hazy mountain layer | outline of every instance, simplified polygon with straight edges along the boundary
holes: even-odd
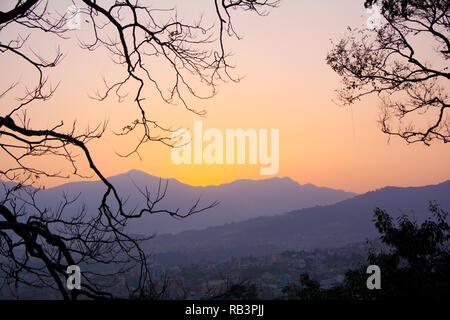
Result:
[[[184,184],[174,179],[162,180],[162,185],[168,182],[167,196],[161,202],[158,208],[175,210],[179,207],[181,213],[189,209],[200,196],[200,206],[206,206],[214,201],[221,201],[218,206],[209,210],[182,220],[178,220],[162,214],[143,217],[129,223],[130,232],[143,234],[162,233],[175,233],[188,230],[205,228],[262,216],[269,216],[297,209],[320,205],[332,204],[356,196],[353,193],[316,186],[309,184],[302,185],[288,178],[273,178],[262,180],[238,180],[231,183],[215,186],[195,187]],[[72,207],[73,212],[84,203],[91,213],[95,213],[106,187],[99,181],[92,182],[76,182],[68,183],[58,187],[40,191],[38,195],[38,202],[48,207],[56,206],[64,192],[73,196],[81,194],[76,206]],[[155,197],[160,179],[140,171],[133,170],[124,174],[111,177],[110,181],[115,185],[124,199],[128,198],[126,207],[131,208],[142,206],[145,200],[136,187],[143,189],[147,186]]]
[[[428,209],[429,201],[437,201],[443,209],[450,210],[450,180],[440,184],[421,187],[411,187],[407,188],[387,187],[352,198],[332,205],[307,208],[276,216],[255,218],[243,222],[210,228],[200,231],[190,231],[175,235],[161,235],[152,240],[151,246],[157,252],[178,252],[179,258],[187,262],[199,258],[220,258],[232,256],[265,254],[290,249],[306,249],[335,247],[374,238],[378,235],[373,223],[373,212],[376,207],[388,210],[389,214],[396,217],[406,214],[421,222],[430,215]],[[173,254],[164,254],[173,258]]]

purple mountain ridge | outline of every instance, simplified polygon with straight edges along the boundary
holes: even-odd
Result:
[[[180,207],[180,213],[186,212],[200,198],[199,207],[206,206],[214,201],[221,201],[218,206],[185,219],[175,219],[165,214],[149,215],[130,221],[129,231],[133,233],[148,234],[176,233],[188,230],[196,230],[228,223],[238,222],[257,217],[274,215],[294,210],[313,206],[330,204],[354,197],[354,193],[306,184],[302,185],[289,178],[271,178],[262,180],[238,180],[230,183],[200,187],[184,184],[174,179],[162,179],[163,186],[168,181],[167,196],[162,200],[158,208],[175,210]],[[63,193],[74,196],[81,194],[77,204],[71,210],[76,211],[83,203],[93,215],[105,190],[105,186],[99,181],[84,181],[82,182],[72,182],[56,187],[39,191],[38,196],[39,203],[49,207],[55,206],[60,200]],[[126,204],[128,208],[142,207],[145,200],[136,187],[143,189],[147,186],[151,192],[156,193],[160,179],[138,170],[133,170],[109,178],[124,199],[128,199]]]
[[[437,203],[446,211],[450,213],[450,180],[439,184],[420,187],[387,187],[366,193],[331,205],[310,207],[279,215],[254,218],[245,221],[209,228],[199,231],[189,231],[174,235],[161,235],[154,238],[149,245],[155,253],[158,253],[161,261],[191,263],[201,259],[225,259],[231,256],[263,255],[288,250],[310,250],[318,248],[327,248],[338,247],[377,238],[379,234],[374,226],[373,219],[374,210],[378,207],[386,211],[395,218],[406,215],[420,223],[431,216],[428,209],[430,201]]]

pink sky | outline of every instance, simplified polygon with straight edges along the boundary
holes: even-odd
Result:
[[[337,40],[345,34],[347,26],[362,26],[368,17],[361,1],[350,0],[334,1],[285,1],[266,18],[248,14],[236,16],[235,25],[243,40],[227,42],[228,49],[234,53],[233,61],[237,64],[237,74],[246,76],[240,83],[221,84],[219,95],[202,103],[209,114],[201,119],[205,128],[216,128],[223,131],[228,128],[280,129],[280,168],[277,176],[288,176],[300,183],[311,183],[361,193],[388,185],[405,186],[435,184],[450,178],[450,167],[448,163],[450,148],[440,143],[428,147],[419,144],[409,145],[394,137],[388,143],[388,136],[381,133],[377,120],[379,115],[378,100],[372,96],[348,108],[342,108],[333,103],[335,89],[339,88],[339,78],[324,61],[331,46],[330,39]],[[136,118],[137,111],[130,97],[120,104],[113,97],[100,103],[87,97],[102,87],[102,75],[111,81],[123,71],[108,59],[105,50],[100,49],[93,54],[78,48],[75,36],[68,40],[51,40],[46,36],[38,36],[33,41],[46,43],[41,52],[52,53],[59,42],[66,57],[50,75],[53,83],[62,82],[53,100],[34,105],[29,112],[36,126],[50,126],[63,118],[66,124],[76,119],[82,124],[94,124],[107,118],[109,122],[108,132],[103,140],[91,144],[90,148],[99,167],[108,176],[134,169],[142,170],[153,175],[174,178],[192,185],[218,184],[246,178],[256,179],[269,178],[259,174],[260,165],[176,165],[171,162],[170,149],[158,144],[146,144],[141,151],[142,161],[136,157],[120,158],[114,152],[128,152],[133,137],[120,138],[113,135],[112,131],[117,130]],[[148,109],[165,124],[174,127],[182,126],[190,128],[198,117],[185,111],[181,106],[168,106],[149,92]],[[0,66],[2,73],[0,88],[7,86],[10,80],[23,80],[30,76],[29,70],[12,59],[1,59]],[[202,13],[201,5],[212,1],[195,1],[195,6],[190,2],[188,16]],[[59,180],[49,182],[49,186],[66,182]],[[87,32],[87,26],[82,24],[81,35]],[[180,7],[179,15],[183,14],[184,7]],[[3,100],[2,109],[9,105]],[[43,162],[43,166],[53,166]]]

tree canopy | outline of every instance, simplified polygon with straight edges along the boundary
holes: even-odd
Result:
[[[378,6],[382,18],[379,28],[349,28],[349,35],[335,43],[327,56],[326,61],[341,78],[342,86],[338,91],[339,100],[345,105],[350,105],[366,96],[375,94],[380,98],[382,111],[379,122],[384,133],[402,138],[409,143],[419,142],[429,145],[434,140],[446,143],[450,141],[450,132],[448,112],[450,107],[449,92],[450,75],[448,62],[450,57],[450,3],[445,0],[368,0],[363,4],[367,7]]]

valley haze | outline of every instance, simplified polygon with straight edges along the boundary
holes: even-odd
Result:
[[[157,235],[145,245],[146,250],[156,255],[157,261],[163,264],[185,264],[194,263],[207,259],[226,259],[236,257],[265,255],[288,250],[312,250],[320,248],[334,248],[363,242],[368,239],[376,239],[379,235],[373,223],[373,213],[376,208],[385,209],[394,219],[406,214],[420,223],[429,217],[428,204],[436,201],[446,212],[450,207],[450,180],[438,184],[419,187],[386,187],[358,195],[354,193],[308,184],[301,185],[289,178],[273,178],[258,180],[239,180],[229,183],[203,187],[184,184],[174,179],[161,179],[138,170],[132,170],[123,174],[109,177],[109,181],[114,184],[122,197],[127,200],[128,209],[140,205],[144,199],[138,189],[149,188],[153,197],[161,180],[162,188],[168,183],[167,196],[159,203],[160,208],[185,212],[200,198],[199,207],[206,206],[215,201],[220,201],[219,205],[206,211],[181,219],[175,219],[166,214],[144,215],[140,219],[131,220],[127,228],[130,233],[142,235]],[[57,206],[65,193],[73,197],[80,195],[77,201],[66,214],[74,214],[85,204],[89,214],[95,214],[100,200],[99,196],[106,190],[100,181],[69,182],[57,187],[38,191],[37,202],[43,206],[50,208]]]
[[[435,202],[443,209],[448,211],[450,207],[450,180],[439,184],[420,187],[386,187],[373,191],[330,205],[316,206],[293,211],[285,214],[254,218],[245,221],[214,227],[198,231],[188,231],[174,235],[161,235],[153,239],[149,245],[155,253],[159,253],[158,262],[169,264],[185,264],[194,263],[207,259],[225,259],[232,257],[269,255],[275,252],[336,248],[376,239],[380,236],[373,223],[374,211],[377,207],[386,211],[395,219],[405,215],[420,223],[431,217],[428,206],[430,202]]]

